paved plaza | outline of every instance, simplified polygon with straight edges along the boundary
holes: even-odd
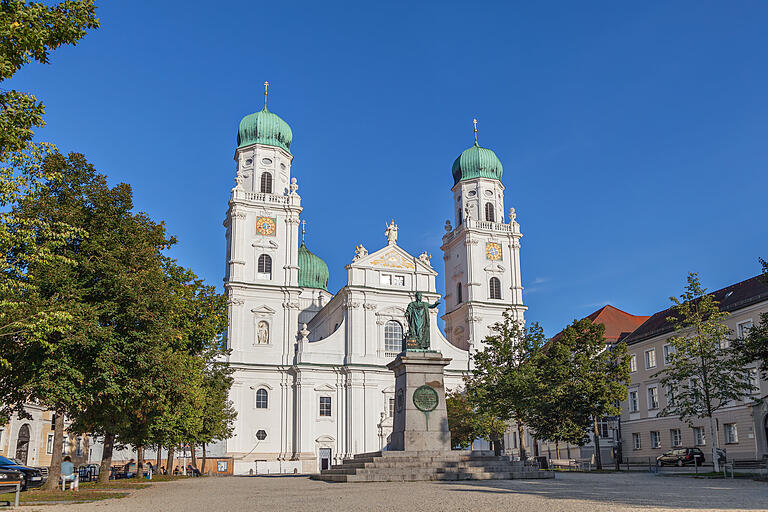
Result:
[[[716,480],[655,476],[644,473],[621,474],[558,473],[556,480],[487,481],[472,483],[439,482],[334,484],[312,481],[305,477],[234,477],[194,479],[156,484],[150,488],[136,491],[124,499],[78,505],[36,507],[41,511],[64,510],[72,512],[105,510],[117,512],[143,510],[182,511],[351,511],[502,511],[517,512],[542,510],[546,512],[660,510],[768,510],[768,484],[749,480]]]

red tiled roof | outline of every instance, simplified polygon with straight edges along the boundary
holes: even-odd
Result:
[[[647,316],[639,316],[630,314],[611,305],[606,305],[586,317],[594,323],[599,323],[605,325],[605,339],[607,343],[616,343],[622,336],[626,336],[634,331],[651,317]],[[563,334],[561,330],[553,339],[557,339]]]

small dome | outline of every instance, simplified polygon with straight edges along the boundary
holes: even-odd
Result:
[[[261,111],[247,115],[240,122],[237,139],[237,144],[239,148],[258,143],[273,146],[279,147],[290,153],[290,147],[292,140],[292,131],[289,125],[285,121],[275,114],[268,111],[266,106]]]
[[[329,272],[327,264],[320,258],[308,250],[303,241],[298,250],[298,286],[301,287],[321,289],[327,291],[327,287],[329,276]]]
[[[454,185],[463,180],[475,178],[488,178],[501,180],[503,169],[501,162],[493,151],[489,149],[481,147],[476,142],[473,146],[465,150],[461,154],[454,162],[452,168],[452,172],[454,180]]]

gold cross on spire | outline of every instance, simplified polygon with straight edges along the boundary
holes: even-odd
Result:
[[[306,221],[304,220],[302,220],[302,243],[304,243],[305,233],[305,229]]]
[[[267,105],[267,101],[268,89],[269,82],[265,80],[264,85],[265,88],[264,93],[264,107],[266,110]]]
[[[475,144],[477,144],[477,120],[475,117],[473,120],[474,128],[474,132]]]

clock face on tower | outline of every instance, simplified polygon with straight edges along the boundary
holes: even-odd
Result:
[[[486,245],[486,255],[487,259],[492,260],[502,260],[502,248],[500,244],[495,242],[488,242]]]
[[[268,217],[259,217],[256,221],[256,230],[258,234],[263,235],[270,236],[274,236],[276,231],[276,222],[274,218]]]

